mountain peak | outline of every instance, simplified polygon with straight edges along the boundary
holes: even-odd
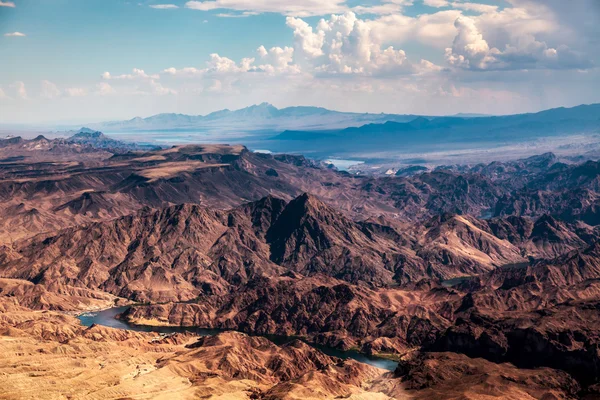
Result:
[[[305,211],[316,209],[322,209],[327,207],[324,203],[315,196],[306,192],[301,195],[290,201],[289,206],[293,208],[303,209]]]
[[[263,103],[257,104],[247,107],[233,111],[222,111],[209,114],[207,117],[223,117],[230,116],[235,118],[239,118],[246,119],[250,118],[269,119],[278,116],[279,110],[271,104],[265,102]]]
[[[92,133],[97,131],[91,129],[87,127],[83,127],[79,129],[78,133]]]
[[[76,133],[70,138],[73,139],[100,139],[105,138],[105,136],[102,132],[93,130],[85,127],[83,127]]]
[[[268,108],[270,109],[275,108],[276,110],[276,107],[271,104],[267,102],[263,102],[257,105],[252,106],[254,107],[261,108]]]

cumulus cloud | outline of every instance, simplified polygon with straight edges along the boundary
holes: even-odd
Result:
[[[186,67],[181,69],[177,69],[173,67],[169,67],[171,68],[164,69],[161,73],[173,76],[193,76],[202,74],[204,71],[200,69],[198,69],[194,67]]]
[[[57,86],[57,85],[47,80],[43,80],[41,83],[41,97],[49,99],[52,99],[60,96],[61,92]]]
[[[314,58],[323,55],[324,32],[321,31],[317,32],[313,32],[313,28],[306,22],[299,18],[287,17],[286,22],[287,26],[293,29],[293,33],[295,42],[295,46],[298,52],[309,58]]]
[[[0,7],[6,7],[15,8],[16,6],[14,2],[8,1],[2,1],[0,0]]]
[[[160,71],[163,77],[194,78],[210,80],[215,85],[232,84],[236,82],[224,77],[240,76],[245,73],[263,72],[269,75],[298,74],[302,73],[316,76],[353,74],[371,76],[421,75],[439,72],[442,68],[426,60],[410,61],[405,51],[383,43],[389,42],[389,38],[382,34],[385,31],[381,25],[371,20],[359,18],[354,12],[349,11],[343,14],[332,15],[327,19],[322,19],[313,27],[302,18],[290,16],[286,18],[286,24],[292,30],[294,39],[293,46],[275,46],[268,48],[261,46],[256,50],[258,56],[242,58],[239,62],[217,53],[211,54],[205,68],[190,67],[180,68],[171,67]],[[131,80],[139,77],[154,79],[155,75],[150,75],[140,69],[134,69],[132,74],[113,76],[106,71],[101,77],[105,80]],[[441,19],[445,21],[451,16],[456,16],[456,12]],[[439,23],[436,19],[432,18],[433,25]],[[221,83],[215,84],[216,79]]]
[[[206,72],[215,73],[234,73],[245,72],[249,71],[251,66],[255,60],[254,58],[243,58],[239,65],[234,61],[227,57],[223,57],[216,53],[210,54],[210,61],[207,62],[208,67]]]
[[[344,74],[385,75],[416,73],[418,67],[409,62],[405,52],[392,46],[384,46],[386,39],[384,35],[379,35],[375,30],[371,21],[358,18],[352,11],[341,15],[333,15],[328,19],[322,19],[314,29],[302,19],[289,16],[286,21],[288,26],[293,29],[295,50],[317,73]]]
[[[273,47],[267,50],[264,46],[260,46],[257,50],[260,60],[262,64],[257,67],[258,70],[270,73],[295,73],[300,72],[299,66],[293,64],[294,49],[291,47]]]
[[[515,7],[507,7],[499,11],[489,11],[481,15],[470,17],[476,21],[477,28],[479,29],[490,45],[490,47],[495,47],[501,49],[508,43],[518,41],[520,37],[531,35],[541,40],[547,39],[558,44],[562,44],[565,34],[569,32],[569,28],[565,26],[561,25],[556,14],[543,4],[529,0],[524,1],[518,0],[511,0]]]
[[[7,37],[24,37],[27,35],[23,33],[16,31],[18,32],[5,33],[4,36]]]
[[[110,82],[115,88],[108,86],[104,92],[111,93],[116,90],[123,95],[173,95],[184,96],[210,92],[225,96],[241,96],[262,88],[268,93],[275,86],[280,94],[312,86],[318,91],[327,90],[380,93],[394,86],[405,93],[433,94],[442,95],[438,88],[444,87],[443,96],[466,98],[469,92],[464,82],[482,81],[481,74],[473,75],[468,71],[497,71],[494,80],[501,81],[500,75],[527,69],[553,69],[582,68],[589,64],[568,47],[561,44],[553,14],[546,7],[530,5],[531,0],[510,0],[514,7],[499,7],[464,1],[427,1],[445,9],[413,16],[400,13],[364,16],[352,11],[331,15],[316,22],[282,10],[293,37],[292,42],[269,47],[259,46],[253,56],[235,60],[220,52],[211,54],[204,65],[166,68],[155,74],[136,68],[130,73],[116,76],[106,71],[102,76],[104,83]],[[240,0],[208,0],[192,6],[198,9],[216,9],[220,4],[237,16],[247,13],[265,12],[268,7],[275,10],[282,5],[277,1],[263,0],[251,3]],[[442,66],[403,50],[404,44],[416,42],[439,54],[446,63]],[[406,6],[409,1],[379,3],[396,7]],[[483,92],[480,87],[469,98],[481,96]],[[346,7],[346,3],[329,2]],[[311,2],[300,2],[304,8]]]
[[[438,8],[445,7],[449,5],[449,2],[446,0],[423,0],[423,3],[428,6]]]
[[[452,47],[445,50],[445,59],[449,65],[460,68],[474,70],[498,70],[533,69],[556,69],[585,68],[590,66],[590,62],[571,50],[566,46],[562,45],[555,48],[549,47],[545,42],[539,41],[531,34],[523,34],[512,37],[510,42],[506,43],[503,49],[491,47],[479,29],[473,18],[463,16],[454,21],[458,32],[454,40]]]
[[[256,58],[252,57],[243,58],[239,63],[229,58],[215,53],[211,54],[205,68],[187,67],[178,69],[174,67],[164,69],[161,73],[166,77],[191,78],[201,78],[206,77],[210,79],[218,75],[225,76],[234,76],[250,72],[262,72],[273,75],[273,74],[296,73],[300,72],[300,68],[293,63],[294,48],[290,47],[274,47],[267,49],[262,45],[256,50],[259,62],[255,66]]]
[[[466,17],[460,17],[455,22],[458,33],[454,40],[452,48],[446,48],[446,60],[450,65],[476,69],[486,69],[487,66],[495,61],[494,57],[490,53],[489,45],[477,28],[473,19]],[[498,49],[494,49],[493,53],[498,53]]]
[[[422,45],[435,47],[443,50],[451,45],[453,37],[456,35],[456,29],[453,24],[457,18],[462,15],[461,10],[444,10],[429,14],[424,14],[414,17],[399,14],[383,16],[373,20],[366,20],[371,29],[372,34],[379,42],[408,43],[418,43]]]
[[[154,5],[150,5],[151,8],[158,9],[176,9],[180,8],[176,5],[172,4],[158,4]]]
[[[565,28],[559,11],[568,8],[557,0],[510,0],[502,7],[465,0],[414,0],[437,9],[426,9],[430,13],[403,13],[401,9],[411,4],[412,0],[365,2],[300,0],[291,6],[287,0],[208,0],[187,2],[185,7],[200,10],[214,10],[222,17],[246,17],[267,11],[283,14],[292,39],[249,49],[246,58],[232,58],[224,49],[209,55],[198,55],[198,64],[191,66],[174,65],[167,61],[157,72],[137,68],[120,75],[106,71],[96,86],[60,88],[48,81],[42,83],[41,96],[45,98],[90,96],[80,102],[94,101],[112,104],[129,96],[141,96],[134,103],[172,105],[171,96],[180,96],[179,104],[198,104],[210,97],[210,107],[244,105],[248,103],[286,99],[336,108],[340,103],[357,110],[384,111],[386,107],[404,107],[401,112],[415,112],[417,106],[422,114],[433,107],[437,111],[468,104],[484,112],[496,107],[520,107],[529,101],[520,85],[510,83],[520,80],[532,86],[533,77],[544,75],[534,85],[545,88],[546,80],[555,80],[572,92],[583,90],[580,77],[586,75],[589,83],[599,73],[597,69],[575,73],[567,69],[584,69],[593,65],[582,56],[591,40],[582,40],[578,31]],[[18,98],[27,98],[25,87],[14,84],[5,88],[11,100],[2,103],[26,105],[31,103],[11,101]],[[426,54],[433,61],[436,54],[443,66],[421,58]],[[326,13],[330,15],[319,20],[305,17]],[[546,69],[542,75],[523,70]],[[174,8],[166,4],[157,4],[155,8]],[[119,93],[108,100],[99,97]],[[211,96],[197,96],[211,92]]]

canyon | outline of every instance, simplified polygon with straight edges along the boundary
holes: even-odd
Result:
[[[298,155],[255,153],[240,145],[189,145],[158,149],[132,146],[84,130],[77,139],[0,139],[0,387],[0,398],[196,398],[284,399],[325,398],[383,399],[500,397],[549,399],[598,398],[600,390],[600,163],[592,160],[572,161],[548,153],[520,160],[485,164],[443,166],[402,176],[355,175]],[[123,330],[96,325],[83,326],[74,314],[127,305],[119,319],[131,325],[211,328],[221,333],[201,338],[192,332],[168,334]],[[317,345],[389,358],[399,362],[395,372],[321,353]],[[271,335],[296,338],[282,345],[268,340]]]

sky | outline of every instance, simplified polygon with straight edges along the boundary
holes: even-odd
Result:
[[[222,108],[236,109],[264,102],[280,107],[300,105],[319,106],[342,111],[436,115],[460,113],[511,114],[600,101],[600,0],[207,0],[191,1],[181,0],[0,0],[0,124],[79,123],[144,117],[160,113],[205,114]]]

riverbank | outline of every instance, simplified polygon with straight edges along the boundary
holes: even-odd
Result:
[[[157,325],[147,325],[133,324],[116,317],[126,311],[131,305],[115,307],[97,312],[90,312],[82,313],[77,317],[84,326],[100,325],[118,329],[141,332],[150,332],[162,334],[183,333],[191,333],[201,336],[214,336],[221,333],[232,332],[237,332],[233,330],[175,326]],[[354,349],[345,351],[312,343],[300,336],[256,335],[248,335],[252,337],[262,337],[267,339],[277,345],[283,345],[294,341],[299,340],[329,356],[344,359],[351,359],[371,366],[389,371],[394,371],[398,365],[397,361],[391,358],[365,354]]]
[[[74,317],[55,311],[28,310],[18,306],[0,304],[0,399],[17,399],[26,398],[48,400],[60,398],[105,400],[119,398],[186,400],[201,398],[228,399],[273,398],[295,398],[328,399],[339,398],[384,399],[388,400],[397,396],[384,394],[386,389],[371,388],[380,381],[387,381],[392,374],[384,370],[351,360],[345,361],[328,356],[297,340],[281,346],[276,345],[265,338],[251,336],[237,332],[223,332],[214,336],[202,337],[186,334],[159,335],[98,325],[87,327]]]

